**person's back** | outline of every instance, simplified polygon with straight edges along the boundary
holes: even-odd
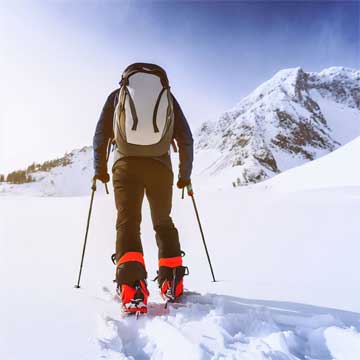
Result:
[[[116,207],[118,212],[116,226],[117,231],[115,260],[117,265],[116,280],[125,312],[146,312],[148,292],[146,284],[147,275],[143,255],[143,251],[140,236],[141,209],[144,193],[149,201],[153,225],[156,235],[156,241],[159,251],[159,261],[158,282],[163,299],[172,301],[183,293],[183,277],[186,272],[186,267],[182,266],[182,252],[180,246],[178,232],[171,218],[173,175],[170,156],[170,144],[175,139],[179,149],[180,166],[177,187],[183,188],[190,184],[193,156],[193,140],[189,126],[178,103],[170,91],[169,83],[165,72],[161,67],[151,64],[137,63],[129,66],[124,72],[120,84],[120,88],[111,93],[106,101],[96,128],[94,139],[94,158],[95,178],[105,183],[109,181],[107,166],[107,145],[111,139],[116,147],[112,172]]]

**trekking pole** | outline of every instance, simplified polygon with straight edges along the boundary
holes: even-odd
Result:
[[[205,239],[202,227],[200,220],[198,211],[194,197],[193,189],[191,184],[187,185],[187,192],[190,197],[191,197],[195,212],[201,235],[203,243],[206,253],[212,276],[213,280],[213,282],[216,282],[214,273],[211,262]]]
[[[79,272],[77,284],[74,287],[78,289],[80,288],[80,282],[82,271],[84,258],[87,241],[89,227],[92,209],[93,202],[94,196],[96,189],[96,180],[94,177],[92,184],[92,188],[91,186],[92,191],[90,205],[88,214],[86,230],[84,242],[83,246],[82,255]]]

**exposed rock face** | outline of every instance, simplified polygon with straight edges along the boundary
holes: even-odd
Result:
[[[204,171],[214,175],[227,167],[238,167],[238,174],[241,183],[258,182],[289,168],[296,166],[332,151],[344,143],[360,135],[360,71],[334,66],[319,73],[306,73],[300,68],[282,70],[271,79],[260,86],[232,109],[222,114],[217,122],[204,122],[197,134],[197,152],[209,149],[217,151],[212,165]],[[338,134],[341,127],[341,136]]]

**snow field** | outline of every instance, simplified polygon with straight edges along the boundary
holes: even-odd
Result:
[[[354,328],[348,327],[348,321],[359,321],[359,314],[284,302],[251,300],[215,294],[205,294],[189,293],[184,300],[187,306],[165,309],[157,303],[150,305],[149,313],[146,318],[142,317],[137,320],[120,316],[117,310],[112,309],[112,315],[107,314],[99,318],[98,337],[102,355],[106,358],[155,359],[289,359],[355,359],[358,352],[358,333]]]
[[[358,188],[281,193],[257,186],[225,190],[201,191],[201,186],[194,183],[195,194],[216,276],[219,282],[213,284],[190,199],[181,200],[179,192],[175,190],[173,218],[179,230],[186,256],[183,261],[190,268],[190,276],[185,279],[185,285],[190,291],[185,300],[188,306],[164,311],[155,283],[149,282],[151,293],[149,315],[138,320],[120,316],[120,303],[114,299],[114,268],[110,260],[114,245],[115,210],[112,197],[96,193],[82,280],[82,290],[73,289],[77,276],[89,202],[89,197],[48,198],[20,197],[2,197],[0,203],[1,234],[0,249],[2,256],[0,267],[2,290],[1,296],[0,357],[8,360],[29,359],[93,359],[97,358],[118,359],[316,359],[357,360],[360,356],[358,345],[360,326],[360,300],[358,267],[359,237],[358,219],[360,194]],[[148,207],[144,205],[142,233],[149,279],[156,275],[157,253]]]

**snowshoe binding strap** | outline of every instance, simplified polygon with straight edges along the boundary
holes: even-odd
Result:
[[[161,290],[161,295],[165,301],[165,309],[170,301],[171,304],[176,301],[183,293],[184,289],[183,284],[183,277],[189,274],[188,267],[180,266],[175,268],[170,269],[168,268],[166,269],[167,275],[165,279],[160,286]],[[169,271],[171,273],[171,277],[170,275]],[[162,268],[160,271],[161,272]]]
[[[142,281],[138,281],[132,286],[125,284],[118,287],[121,289],[121,294],[123,313],[128,314],[132,314],[147,313],[147,299],[149,295],[146,285],[146,281],[140,280]]]

